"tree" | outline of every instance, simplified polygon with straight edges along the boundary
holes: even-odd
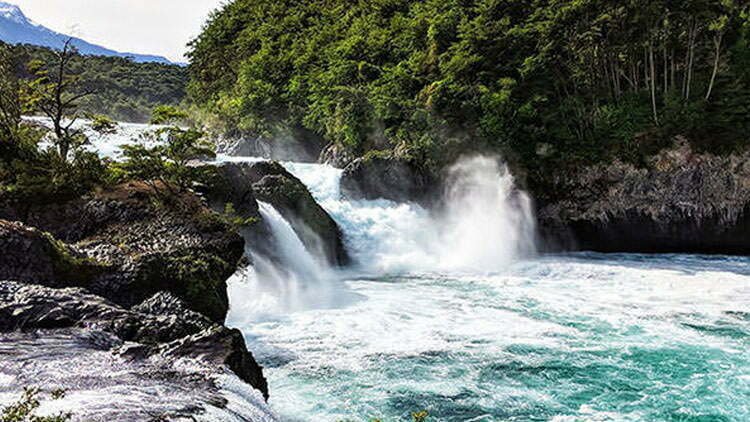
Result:
[[[154,146],[150,147],[143,144],[130,145],[123,147],[124,162],[115,164],[118,171],[126,178],[147,181],[157,194],[162,186],[173,193],[183,192],[189,189],[196,183],[206,180],[211,169],[205,166],[196,165],[198,161],[215,157],[215,146],[205,139],[203,132],[191,128],[185,129],[176,125],[187,116],[184,112],[176,108],[167,106],[158,106],[152,114],[152,123],[166,125],[155,130],[151,137]],[[171,191],[175,187],[178,192]]]
[[[33,74],[33,80],[28,84],[30,102],[33,108],[42,112],[52,123],[54,136],[53,143],[58,152],[59,159],[63,162],[68,162],[70,151],[78,148],[87,141],[82,131],[73,127],[79,118],[79,101],[93,93],[82,87],[82,79],[79,73],[73,73],[71,67],[72,60],[77,54],[77,50],[72,44],[72,39],[68,39],[61,50],[55,53],[56,61],[51,69],[41,62],[31,62],[29,71]]]
[[[15,60],[12,55],[12,51],[8,45],[0,42],[0,143],[17,144],[20,129],[22,112],[22,107],[20,95],[20,84],[16,74],[16,66]]]

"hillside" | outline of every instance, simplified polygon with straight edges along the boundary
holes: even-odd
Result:
[[[28,19],[18,6],[0,1],[0,41],[12,44],[28,44],[51,48],[60,49],[71,36],[53,31]],[[72,43],[83,55],[92,55],[131,58],[134,62],[145,63],[153,62],[167,64],[172,63],[167,59],[161,56],[138,54],[127,52],[120,52],[90,43],[79,38],[72,37]]]
[[[698,0],[692,2],[529,0],[418,1],[384,0],[370,2],[322,1],[281,1],[236,0],[214,13],[190,51],[191,98],[229,123],[229,130],[272,136],[289,128],[303,128],[356,157],[373,150],[387,150],[429,168],[440,168],[461,153],[474,150],[499,152],[523,165],[533,183],[542,184],[547,175],[568,168],[619,158],[636,163],[671,143],[675,135],[683,135],[699,148],[721,153],[748,145],[750,100],[750,27],[745,3]]]
[[[85,83],[81,88],[94,93],[81,100],[81,111],[107,115],[116,120],[134,122],[145,122],[149,120],[151,111],[155,106],[160,104],[177,105],[184,99],[187,80],[187,72],[185,68],[177,65],[157,63],[138,63],[126,58],[116,57],[77,55],[71,64],[71,72],[80,76]],[[46,48],[26,45],[13,46],[13,54],[18,62],[18,72],[20,77],[29,77],[28,68],[30,63],[38,61],[48,66],[55,62],[55,51]]]

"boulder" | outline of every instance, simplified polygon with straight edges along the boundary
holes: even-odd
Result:
[[[618,162],[599,165],[584,169],[572,177],[557,178],[555,189],[563,197],[540,205],[538,213],[539,225],[544,243],[554,249],[576,249],[609,252],[650,252],[750,254],[750,153],[721,156],[695,153],[686,142],[678,142],[675,146],[656,155],[643,168]]]
[[[344,266],[350,261],[342,239],[342,234],[339,227],[326,211],[317,203],[303,183],[277,162],[262,161],[253,163],[224,163],[219,166],[219,173],[232,176],[226,180],[237,186],[231,191],[241,191],[251,185],[254,197],[258,200],[269,203],[284,216],[309,250],[321,251],[331,265]]]
[[[436,178],[404,159],[394,157],[389,154],[372,154],[355,160],[345,167],[341,181],[342,194],[349,199],[386,199],[398,202],[417,202],[424,205],[429,205],[434,202],[437,185]]]

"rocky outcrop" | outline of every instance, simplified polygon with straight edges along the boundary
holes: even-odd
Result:
[[[224,180],[232,186],[228,191],[241,193],[235,197],[248,197],[252,195],[258,200],[269,203],[283,215],[309,250],[320,251],[332,265],[342,266],[348,264],[349,258],[343,243],[341,230],[327,212],[317,203],[303,183],[276,162],[263,161],[252,163],[224,163],[219,166],[218,170]],[[242,193],[250,188],[252,192]]]
[[[558,178],[554,189],[563,195],[561,199],[541,205],[538,214],[540,228],[545,244],[556,249],[577,249],[610,252],[665,252],[750,254],[750,153],[721,156],[696,153],[683,141],[653,157],[644,169],[618,162],[584,169],[574,177]]]
[[[217,368],[228,367],[239,377],[260,391],[268,399],[268,387],[261,368],[247,350],[240,332],[212,322],[202,315],[188,309],[182,300],[167,292],[161,292],[131,310],[127,310],[98,296],[78,288],[53,289],[39,285],[8,281],[0,281],[0,331],[25,331],[76,328],[82,328],[94,332],[98,331],[111,334],[116,340],[100,345],[118,354],[136,359],[141,359],[156,355],[169,359],[183,357],[198,359]]]
[[[79,283],[83,286],[87,285],[99,274],[105,270],[104,266],[75,249],[55,239],[49,234],[25,225],[19,222],[0,220],[0,275],[0,279],[12,279],[24,281],[32,281],[51,286],[60,285],[70,286],[74,283]]]
[[[381,198],[400,202],[415,201],[427,206],[435,200],[436,187],[440,184],[428,172],[422,171],[413,164],[403,159],[393,157],[387,154],[372,154],[355,160],[344,169],[341,181],[341,189],[344,196],[351,199],[377,199]]]
[[[42,255],[43,243],[33,243],[29,248],[35,248],[27,258],[38,263],[29,262],[25,265],[35,269],[30,275],[39,283],[65,283],[69,278],[64,272],[86,276],[76,277],[76,281],[93,293],[104,297],[121,306],[131,307],[160,291],[168,291],[183,299],[190,308],[207,316],[213,321],[222,323],[228,309],[226,281],[235,271],[244,251],[244,242],[241,236],[192,196],[187,195],[176,203],[161,202],[149,188],[140,184],[128,184],[69,202],[25,209],[11,206],[0,207],[0,217],[18,220],[37,229],[19,228],[14,236],[25,236],[42,231],[50,233],[35,235],[46,239],[58,253]],[[13,273],[21,270],[7,272],[7,278],[29,279]],[[11,241],[6,230],[5,241]]]
[[[167,186],[156,187],[132,182],[64,203],[33,207],[10,203],[0,203],[0,216],[19,221],[0,221],[0,332],[13,333],[20,331],[42,336],[55,336],[62,330],[84,331],[87,337],[100,338],[102,343],[93,346],[136,360],[155,357],[172,361],[185,357],[199,360],[219,374],[225,367],[268,397],[268,388],[260,367],[248,351],[241,332],[222,326],[228,309],[226,280],[236,271],[244,253],[244,240],[225,219],[207,208],[198,197],[190,193],[166,195]]]
[[[260,157],[271,160],[306,162],[316,162],[325,144],[321,137],[306,129],[299,127],[295,128],[278,128],[273,136],[260,136],[252,134],[239,132],[219,136],[218,144],[220,152],[231,156]]]

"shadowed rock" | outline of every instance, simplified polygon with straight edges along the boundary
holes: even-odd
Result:
[[[619,162],[587,168],[572,178],[558,178],[556,189],[563,199],[542,205],[539,212],[539,221],[545,243],[556,248],[591,250],[607,252],[674,252],[699,253],[750,254],[750,153],[722,156],[695,153],[686,143],[682,142],[652,158],[646,167],[640,168]]]
[[[248,198],[253,195],[258,200],[271,204],[283,215],[309,250],[322,252],[331,265],[345,265],[350,261],[343,243],[341,230],[327,212],[317,203],[303,183],[278,163],[264,161],[253,163],[223,163],[217,168],[224,181],[233,187],[227,191],[235,193],[234,198]],[[252,193],[242,193],[251,188]]]
[[[399,202],[417,202],[427,206],[432,202],[438,183],[430,176],[405,160],[392,157],[388,155],[371,155],[366,157],[356,159],[345,168],[342,176],[341,185],[342,194],[349,199],[377,199],[381,198]]]

